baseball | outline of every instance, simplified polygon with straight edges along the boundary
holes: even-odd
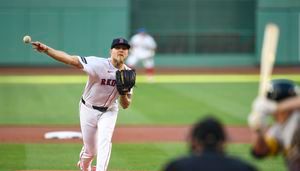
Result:
[[[31,37],[27,35],[23,37],[23,42],[26,43],[30,43],[31,41]]]

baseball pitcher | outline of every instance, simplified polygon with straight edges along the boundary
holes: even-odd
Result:
[[[131,98],[133,91],[133,87],[135,84],[135,71],[126,66],[124,62],[127,57],[130,46],[127,40],[121,38],[117,38],[112,41],[110,52],[110,58],[103,58],[92,56],[87,57],[72,55],[63,52],[50,47],[40,42],[32,42],[33,48],[40,52],[44,53],[56,60],[75,67],[84,71],[89,77],[79,104],[80,118],[80,123],[83,139],[83,146],[80,154],[80,158],[78,164],[79,168],[83,171],[89,171],[93,170],[100,171],[106,171],[111,153],[111,141],[117,118],[119,108],[118,107],[118,99],[120,104],[124,109],[128,108],[131,102]],[[92,167],[91,164],[93,160],[97,155],[97,162],[96,167]]]

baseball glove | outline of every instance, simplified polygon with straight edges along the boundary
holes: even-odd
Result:
[[[117,89],[120,95],[124,95],[131,90],[131,88],[135,85],[136,75],[136,74],[135,70],[120,70],[116,71],[116,83]]]

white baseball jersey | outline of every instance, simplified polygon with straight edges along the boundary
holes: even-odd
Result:
[[[155,41],[150,35],[146,34],[135,34],[131,39],[130,41],[131,47],[130,53],[126,62],[130,66],[136,66],[139,61],[142,61],[144,67],[149,69],[154,68],[154,60],[155,50],[157,46],[156,42]]]
[[[118,92],[116,88],[116,83],[115,74],[117,70],[112,64],[110,59],[103,58],[92,56],[88,56],[90,57],[79,57],[80,61],[83,66],[83,70],[89,75],[88,80],[82,97],[86,102],[95,106],[107,107],[112,108],[112,107],[116,108],[118,105],[117,100],[119,96]],[[125,65],[125,69],[129,69],[130,68]]]
[[[154,56],[154,49],[156,49],[157,45],[153,38],[150,35],[146,34],[136,34],[131,38],[130,43],[132,47],[131,52],[133,55],[137,56],[141,59],[143,59],[148,58]]]

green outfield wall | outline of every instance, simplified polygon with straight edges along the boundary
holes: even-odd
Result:
[[[276,65],[299,65],[300,61],[299,46],[299,41],[300,37],[299,33],[300,25],[300,1],[296,0],[260,0],[258,4],[257,13],[257,20],[256,27],[257,31],[256,48],[256,56],[258,61],[260,56],[263,36],[264,26],[269,22],[275,23],[279,26],[280,30],[280,35],[277,53]]]
[[[30,34],[33,40],[40,40],[53,47],[74,54],[85,56],[108,56],[111,40],[115,37],[121,37],[130,38],[138,27],[146,27],[158,42],[158,50],[155,60],[157,66],[178,67],[190,67],[257,66],[259,63],[263,32],[265,24],[269,22],[273,22],[279,25],[281,31],[276,65],[299,65],[299,41],[300,1],[296,0],[150,0],[71,0],[0,0],[0,15],[1,29],[0,36],[2,40],[1,45],[0,66],[63,66],[63,65],[41,54],[36,53],[22,42],[23,35]]]
[[[29,66],[44,65],[58,65],[58,63],[34,52],[27,46],[23,44],[22,39],[25,34],[31,35],[33,40],[40,40],[53,47],[59,49],[69,52],[70,54],[106,56],[109,54],[109,49],[112,38],[122,36],[127,36],[129,33],[129,9],[127,0],[64,0],[0,0],[0,12],[1,30],[0,35],[2,42],[0,47],[1,51],[0,60],[0,65],[25,65]]]

